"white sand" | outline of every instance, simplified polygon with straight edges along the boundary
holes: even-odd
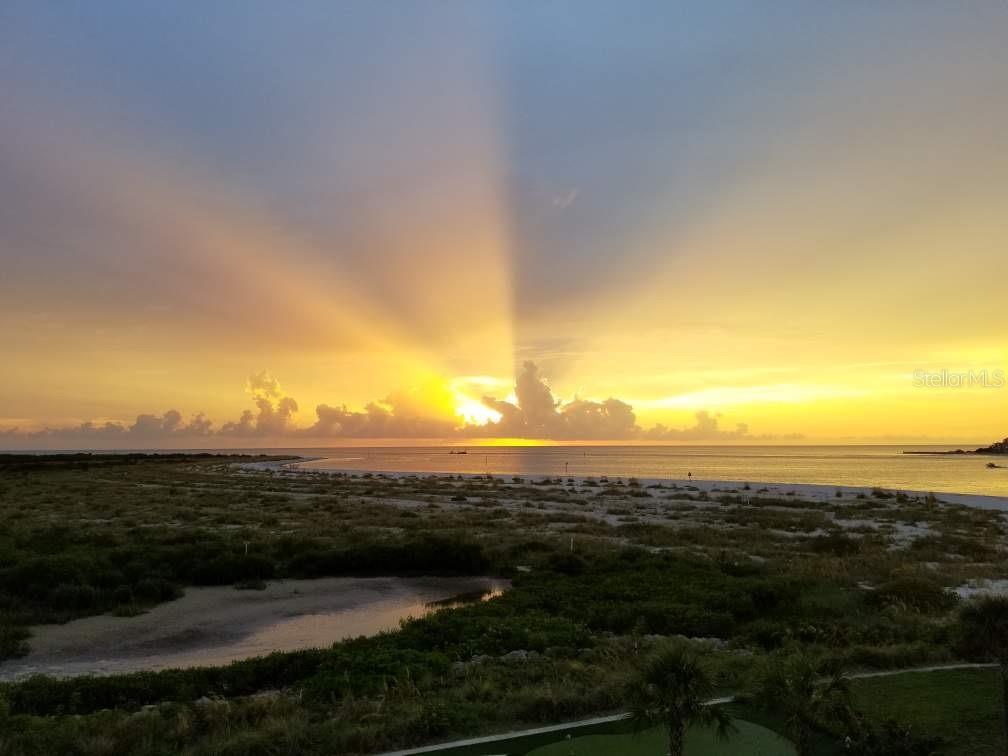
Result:
[[[954,591],[963,599],[970,599],[991,596],[1003,596],[1008,595],[1008,580],[1002,579],[975,579],[955,588]]]
[[[820,484],[747,481],[652,478],[636,478],[641,486],[661,485],[665,487],[696,488],[691,494],[699,491],[716,492],[733,492],[751,497],[755,503],[760,497],[777,498],[793,495],[797,499],[835,504],[861,494],[870,498],[876,486],[847,486]],[[432,473],[420,471],[390,471],[317,468],[311,464],[326,458],[308,458],[294,462],[274,462],[254,463],[261,469],[270,469],[283,474],[338,474],[384,476],[389,478],[422,477],[486,479],[486,473]],[[974,494],[934,492],[940,502],[1008,512],[1008,497]],[[893,495],[898,491],[912,497],[926,498],[931,492],[908,489],[882,488]],[[568,480],[568,476],[554,476],[525,474],[526,485],[546,478]],[[599,482],[600,476],[569,476],[579,487],[589,480]],[[494,473],[494,477],[505,486],[511,485],[512,474]],[[607,477],[611,484],[619,480],[628,481],[632,476],[611,476]],[[842,493],[842,500],[835,497],[838,490]],[[743,490],[747,484],[751,490]]]

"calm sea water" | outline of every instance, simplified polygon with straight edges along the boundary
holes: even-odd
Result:
[[[595,476],[684,479],[690,472],[695,479],[779,483],[801,483],[856,486],[877,486],[896,489],[1008,496],[1008,469],[987,469],[988,461],[1008,465],[1008,459],[987,456],[902,454],[903,450],[938,451],[956,448],[941,446],[629,446],[469,447],[466,454],[456,453],[462,448],[436,447],[356,448],[294,450],[306,456],[324,457],[305,466],[325,470],[392,472],[477,473],[538,476]]]
[[[1008,458],[996,456],[908,454],[903,451],[950,451],[959,447],[938,445],[738,446],[451,446],[203,449],[149,449],[156,452],[199,451],[252,454],[294,454],[318,459],[303,467],[337,471],[405,472],[451,474],[489,474],[535,476],[597,476],[684,479],[690,472],[695,479],[759,483],[801,483],[1004,496],[1008,496],[1008,469],[987,469],[989,461],[1008,467]]]

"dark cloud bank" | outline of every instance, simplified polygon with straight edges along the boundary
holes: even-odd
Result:
[[[15,428],[0,432],[0,440],[22,446],[51,446],[57,442],[77,447],[95,444],[123,446],[185,444],[190,446],[213,445],[211,439],[309,441],[332,439],[420,439],[513,438],[558,440],[639,441],[750,441],[771,438],[751,435],[743,423],[732,429],[721,429],[717,416],[706,411],[697,412],[694,426],[673,429],[660,424],[645,430],[638,425],[631,405],[614,397],[599,402],[576,398],[566,403],[557,399],[533,362],[525,362],[515,384],[515,403],[488,396],[482,398],[483,404],[501,414],[500,420],[483,425],[465,424],[423,416],[403,395],[393,394],[381,401],[367,404],[361,412],[322,403],[316,407],[316,422],[309,427],[294,427],[293,418],[298,409],[297,400],[283,394],[276,380],[266,372],[250,377],[247,387],[257,410],[246,410],[239,419],[215,428],[213,422],[200,413],[186,421],[177,410],[168,410],[162,415],[140,414],[132,425],[111,422],[23,432]]]

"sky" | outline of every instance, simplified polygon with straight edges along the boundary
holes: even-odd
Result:
[[[390,439],[613,441],[694,443],[985,442],[1008,435],[1008,144],[1008,3],[998,0],[623,2],[370,2],[224,0],[203,4],[110,0],[101,3],[6,0],[0,17],[0,448],[53,448],[339,444]]]

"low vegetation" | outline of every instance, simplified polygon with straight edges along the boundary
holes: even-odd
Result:
[[[641,482],[434,476],[326,475],[251,468],[249,459],[181,456],[167,459],[127,458],[8,461],[0,466],[0,659],[26,652],[30,625],[102,613],[134,614],[197,585],[252,587],[274,578],[346,575],[491,574],[510,578],[514,587],[496,599],[407,621],[398,632],[344,642],[327,649],[277,654],[221,667],[58,680],[42,677],[0,685],[0,752],[13,754],[86,753],[362,753],[627,709],[626,689],[639,665],[672,636],[688,646],[718,692],[754,691],[769,669],[800,663],[844,671],[897,669],[978,656],[961,642],[961,602],[953,589],[971,580],[1005,578],[1005,523],[1001,514],[888,491],[879,496],[833,495],[816,502],[755,491],[710,491]],[[810,742],[856,736],[864,753],[897,740],[918,713],[893,710],[892,723],[865,719],[839,730],[826,708],[809,717]],[[766,712],[777,730],[800,742],[803,731],[789,730],[780,712]],[[852,685],[854,704],[867,688],[867,680]],[[998,752],[981,743],[974,754]]]

